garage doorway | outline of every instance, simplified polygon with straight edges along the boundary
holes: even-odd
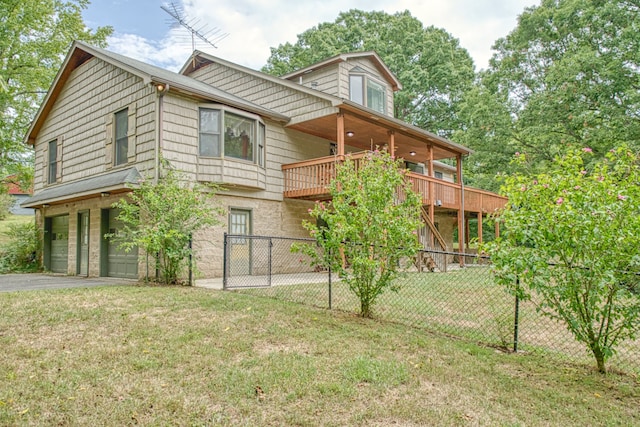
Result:
[[[49,217],[45,218],[44,225],[45,232],[44,245],[44,265],[45,269],[55,273],[68,274],[68,250],[69,228],[69,215],[60,215],[62,216]]]
[[[117,219],[120,209],[102,209],[101,214],[101,234],[102,238],[101,247],[101,276],[138,279],[138,250],[136,246],[128,252],[119,247],[118,241],[116,237],[123,227],[123,223]],[[113,235],[113,237],[105,237],[106,234]]]

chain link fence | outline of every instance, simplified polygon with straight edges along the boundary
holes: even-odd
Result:
[[[542,315],[537,311],[535,298],[528,301],[520,301],[495,281],[487,258],[474,255],[464,255],[462,261],[458,253],[422,251],[416,259],[402,262],[403,273],[394,283],[395,291],[388,290],[379,296],[373,308],[373,316],[377,319],[401,323],[511,351],[538,352],[561,359],[593,364],[593,358],[584,345],[576,341],[563,323]],[[292,252],[293,247],[303,244],[311,245],[320,251],[313,239],[299,239],[276,237],[225,235],[224,289],[353,313],[359,313],[359,300],[344,281],[330,271],[312,265],[311,259],[307,255]],[[617,348],[617,353],[608,360],[608,368],[640,373],[640,340],[622,342]],[[437,256],[447,258],[446,272],[441,271],[429,261]]]

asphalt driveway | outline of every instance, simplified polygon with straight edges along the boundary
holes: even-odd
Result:
[[[35,290],[86,287],[90,287],[112,285],[130,285],[138,282],[133,280],[102,277],[98,278],[91,278],[72,276],[41,274],[6,274],[0,276],[0,292],[5,292]]]

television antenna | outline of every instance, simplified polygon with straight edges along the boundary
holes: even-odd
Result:
[[[191,19],[185,14],[184,9],[173,2],[161,6],[161,9],[170,15],[175,21],[172,21],[172,27],[176,27],[179,25],[183,27],[190,32],[192,52],[195,51],[197,38],[198,39],[210,46],[217,49],[216,43],[227,37],[229,33],[221,33],[221,30],[217,28],[208,28],[207,24],[202,24],[198,18]]]

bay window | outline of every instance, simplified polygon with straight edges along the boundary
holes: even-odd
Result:
[[[264,154],[265,136],[264,125],[257,116],[239,113],[222,108],[203,108],[199,112],[199,155],[205,157],[222,157],[233,158],[256,163],[261,166],[264,164]]]

